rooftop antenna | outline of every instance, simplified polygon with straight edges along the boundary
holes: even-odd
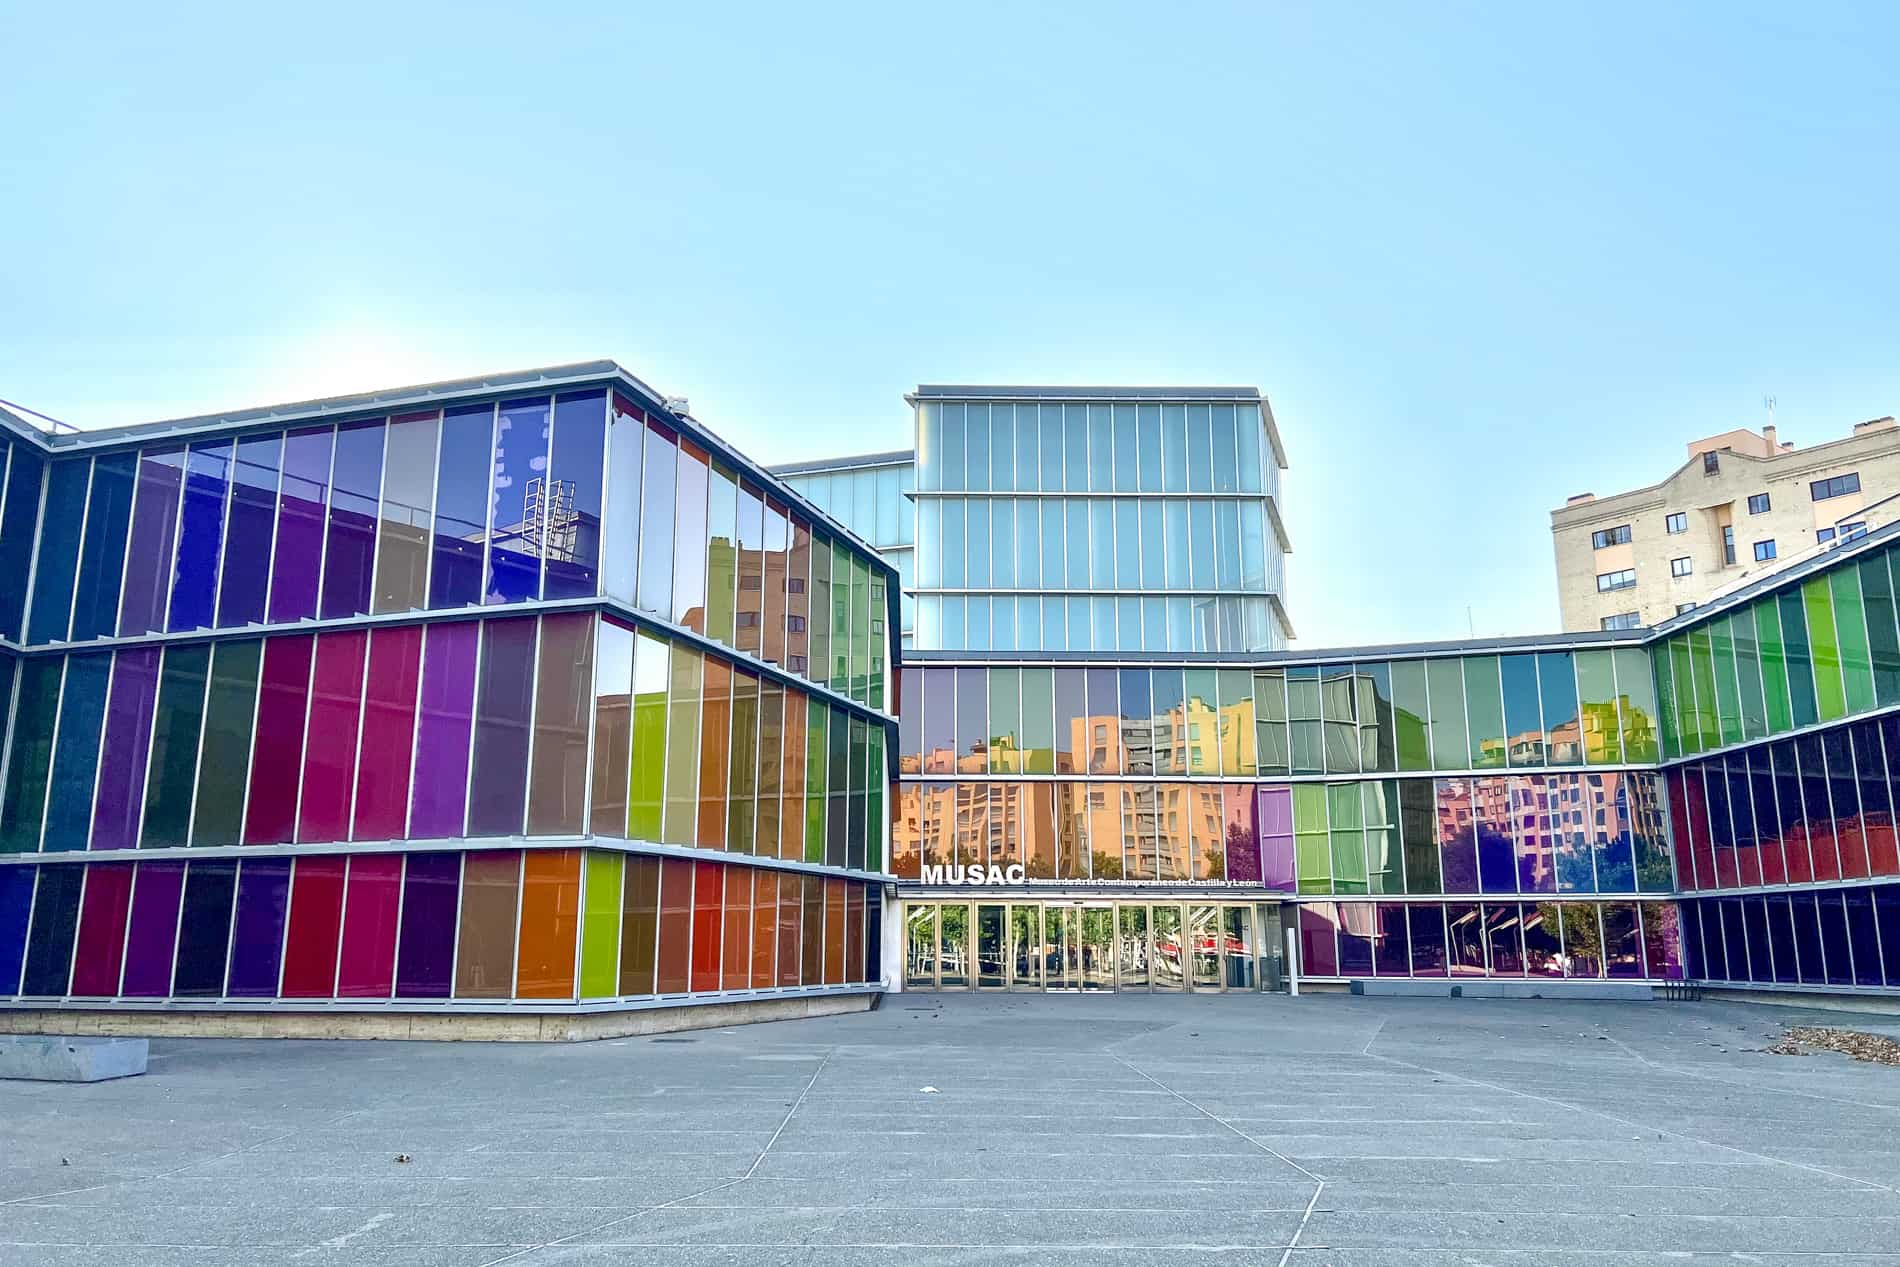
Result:
[[[1774,423],[1774,413],[1778,398],[1772,395],[1764,395],[1761,400],[1767,415],[1767,425],[1772,427]]]

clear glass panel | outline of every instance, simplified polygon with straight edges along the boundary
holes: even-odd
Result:
[[[1118,912],[1117,963],[1121,990],[1146,990],[1150,982],[1150,949],[1148,937],[1148,908],[1140,905],[1122,904]]]

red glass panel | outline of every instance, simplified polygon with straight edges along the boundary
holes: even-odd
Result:
[[[317,639],[303,771],[303,785],[298,831],[298,842],[329,842],[347,840],[363,691],[367,630],[322,634]]]
[[[695,867],[694,905],[693,910],[691,988],[695,993],[719,990],[724,867],[717,863],[697,863]]]
[[[78,928],[76,957],[71,984],[72,996],[113,996],[118,994],[134,868],[132,863],[93,865],[86,876]]]
[[[362,721],[361,761],[357,772],[353,840],[402,839],[405,831],[424,626],[379,628],[371,634]]]
[[[342,925],[347,857],[311,857],[298,859],[293,873],[281,992],[282,997],[327,998],[335,994],[340,930]]]
[[[264,650],[251,765],[250,793],[245,822],[244,839],[246,844],[289,843],[294,837],[311,665],[315,638],[305,635],[267,639]]]
[[[339,998],[389,998],[393,992],[398,919],[403,869],[402,856],[359,856],[349,860],[337,990]]]
[[[722,985],[724,989],[746,989],[749,985],[751,962],[752,885],[747,868],[729,868],[724,895],[724,939]]]

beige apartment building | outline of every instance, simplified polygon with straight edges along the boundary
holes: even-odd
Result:
[[[1847,437],[1801,448],[1779,440],[1772,424],[1757,432],[1743,428],[1689,443],[1687,461],[1656,485],[1603,497],[1583,492],[1550,513],[1562,620],[1565,631],[1625,628],[1658,623],[1732,589],[1893,520],[1900,509],[1900,427],[1892,416],[1857,424]]]

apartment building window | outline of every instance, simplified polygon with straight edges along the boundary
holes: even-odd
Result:
[[[1631,528],[1628,524],[1596,531],[1592,535],[1593,549],[1601,549],[1615,545],[1628,544],[1631,540]]]
[[[1675,611],[1675,615],[1681,615],[1694,610],[1698,605],[1694,602],[1684,602],[1676,604]]]
[[[1812,500],[1819,501],[1860,491],[1861,487],[1857,471],[1811,482],[1811,492]]]
[[[1777,558],[1776,545],[1773,539],[1755,542],[1753,548],[1755,562],[1759,562],[1771,560]]]
[[[1769,512],[1771,506],[1769,494],[1765,493],[1751,494],[1747,500],[1748,513],[1752,515]]]
[[[1836,530],[1832,527],[1824,527],[1816,530],[1816,540],[1817,544],[1826,544],[1834,541],[1836,536]]]
[[[1670,559],[1670,570],[1672,577],[1684,577],[1692,574],[1693,566],[1691,557],[1686,556]]]
[[[1719,455],[1714,452],[1707,452],[1702,455],[1703,459],[1703,473],[1707,476],[1713,476],[1719,472]]]
[[[1631,629],[1640,627],[1639,613],[1635,611],[1631,611],[1601,618],[1600,623],[1600,628],[1605,631]]]
[[[1840,525],[1838,531],[1840,540],[1845,541],[1852,540],[1865,535],[1867,530],[1865,521],[1856,521]]]
[[[1636,585],[1636,574],[1634,569],[1625,569],[1597,575],[1597,588],[1600,593],[1623,589],[1632,588]]]
[[[1686,512],[1674,512],[1667,515],[1665,520],[1666,532],[1672,535],[1680,534],[1686,532],[1687,526]]]
[[[1733,566],[1736,561],[1736,550],[1733,526],[1724,526],[1722,530],[1722,536],[1724,560],[1724,566]]]

